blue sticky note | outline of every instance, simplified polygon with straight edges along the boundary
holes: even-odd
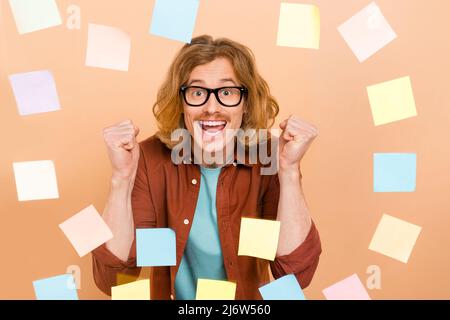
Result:
[[[35,293],[37,300],[78,300],[77,290],[74,279],[72,274],[66,274],[48,278],[34,281],[33,284]]]
[[[296,278],[293,274],[289,274],[267,284],[259,288],[260,293],[264,300],[306,300],[302,290]]]
[[[186,43],[190,43],[194,29],[199,5],[199,0],[156,0],[153,11],[153,14],[150,29],[151,34]]]
[[[42,71],[37,71],[15,74],[9,76],[10,83],[13,90],[19,113],[22,116],[33,114],[55,111],[60,110],[60,103],[54,79],[52,73],[46,70],[40,70]]]
[[[136,229],[136,244],[137,266],[172,266],[176,265],[176,238],[175,233],[172,229],[166,228],[152,228],[148,229]]]
[[[374,155],[374,192],[414,192],[416,187],[416,154],[402,153],[379,153]]]

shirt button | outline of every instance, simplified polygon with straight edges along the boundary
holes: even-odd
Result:
[[[198,184],[197,183],[197,180],[196,179],[192,179],[191,183],[194,185]]]
[[[185,225],[189,224],[189,220],[188,219],[184,219],[184,223]]]

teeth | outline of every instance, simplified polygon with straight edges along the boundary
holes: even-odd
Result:
[[[217,126],[226,125],[226,121],[220,121],[222,120],[216,121],[218,120],[214,120],[210,121],[200,121],[201,126],[202,125],[211,126]]]

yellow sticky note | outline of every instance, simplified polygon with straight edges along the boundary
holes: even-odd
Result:
[[[278,29],[277,44],[278,46],[282,46],[302,48],[319,49],[320,35],[320,11],[316,6],[312,5],[293,3],[281,3]]]
[[[376,230],[369,247],[370,250],[380,253],[405,263],[407,263],[413,248],[420,233],[422,228],[421,227],[394,217],[386,214],[384,214]]]
[[[241,223],[238,254],[240,255],[256,257],[273,261],[275,257],[277,249],[280,227],[280,222],[271,220],[248,218],[242,218]]]
[[[204,279],[198,279],[197,283],[196,300],[235,300],[236,283],[231,282],[227,281],[214,280]]]
[[[117,286],[111,287],[111,300],[150,300],[150,282],[149,278],[144,280],[141,280]]]
[[[410,76],[404,77],[378,84],[367,87],[367,90],[375,126],[381,125],[417,116],[416,108]]]

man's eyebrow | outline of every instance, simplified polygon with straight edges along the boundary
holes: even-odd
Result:
[[[202,80],[198,79],[195,79],[191,80],[189,83],[188,81],[188,85],[190,85],[196,82],[198,82],[202,84],[202,83],[206,83]]]
[[[234,85],[236,85],[236,82],[231,78],[227,78],[219,80],[222,82],[233,82]]]
[[[205,82],[204,80],[198,79],[194,79],[190,81],[189,81],[188,85],[192,85],[194,83],[204,84]],[[224,78],[219,80],[221,81],[219,82],[232,82],[235,86],[236,84],[236,82],[231,78]]]

